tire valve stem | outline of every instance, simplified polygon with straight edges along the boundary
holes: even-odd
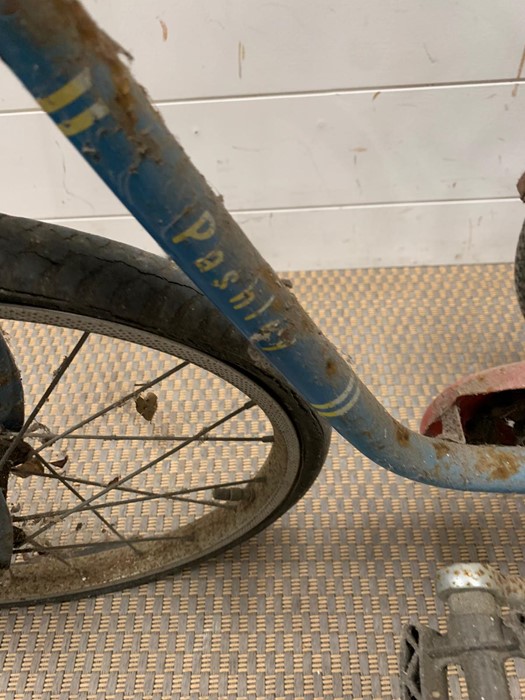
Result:
[[[214,489],[212,493],[215,500],[222,501],[245,501],[251,499],[251,490],[247,488],[233,487],[219,487]]]

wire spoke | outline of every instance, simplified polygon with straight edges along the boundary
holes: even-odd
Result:
[[[13,549],[13,554],[18,554],[21,550],[22,553],[26,552],[30,552],[47,553],[47,545],[42,545],[38,542],[32,537],[26,536],[25,540],[33,545],[33,549],[22,550],[17,549]],[[69,562],[58,554],[51,554],[52,558],[53,557],[72,570],[74,568]]]
[[[161,375],[141,386],[137,389],[129,393],[117,400],[85,419],[72,426],[58,435],[53,435],[44,443],[35,452],[40,453],[46,448],[51,446],[59,440],[70,436],[75,430],[88,424],[98,418],[106,414],[110,411],[123,405],[128,401],[138,396],[147,389],[151,388],[165,379],[179,371],[191,363],[184,361]]]
[[[79,428],[106,414],[110,411],[121,406],[131,399],[179,371],[190,363],[185,361],[129,393],[58,435],[54,435],[37,449],[32,448],[31,453],[39,458],[54,478],[59,481],[84,504],[86,500],[77,489],[46,460],[40,454],[43,450],[62,438],[66,437]],[[25,423],[21,431],[17,434],[0,462],[0,468],[24,437],[42,407],[90,335],[85,331],[70,354],[64,360],[55,374],[49,386]],[[89,508],[100,521],[124,543],[137,553],[138,551],[97,509]],[[35,543],[36,534],[26,535],[26,539]]]
[[[86,500],[78,490],[66,481],[62,475],[48,462],[41,456],[38,457],[47,469],[72,493],[84,504]],[[124,543],[128,545],[136,554],[139,551],[131,544],[129,544],[128,540],[102,515],[97,510],[90,508],[89,510],[115,535]],[[36,535],[32,535],[33,541]]]
[[[89,505],[117,487],[119,487],[162,461],[175,454],[229,420],[256,405],[254,401],[250,400],[242,406],[236,409],[212,424],[200,430],[192,437],[156,458],[136,469],[129,474],[105,486],[102,490],[86,499],[80,504],[71,510],[69,515],[86,510]],[[61,516],[58,521],[44,525],[32,534],[33,539],[49,529],[68,516]]]
[[[115,485],[115,490],[120,491],[127,492],[156,497],[167,497],[172,498],[176,496],[214,489],[217,488],[227,487],[265,481],[265,477],[256,477],[252,478],[227,482],[220,482],[213,484],[187,488],[172,492],[167,492],[162,494],[145,490],[135,488]],[[62,475],[62,478],[72,483],[79,483],[103,488],[110,484],[93,480],[89,480],[77,477],[65,476]],[[52,474],[38,474],[38,478],[47,478],[51,479],[55,478]],[[16,469],[12,473],[17,474]]]
[[[185,535],[162,535],[154,537],[132,538],[124,543],[119,540],[110,540],[82,543],[73,543],[61,545],[39,545],[34,548],[19,548],[14,550],[14,554],[23,554],[35,552],[42,553],[51,553],[58,550],[81,549],[85,549],[87,554],[92,552],[89,550],[97,551],[124,546],[129,543],[134,544],[138,544],[152,542],[173,541],[182,540],[187,541],[193,539],[193,536]],[[66,560],[60,559],[63,563],[70,565]]]
[[[170,493],[164,494],[153,494],[117,501],[111,501],[89,506],[85,509],[85,512],[94,512],[96,515],[99,510],[106,508],[114,508],[140,502],[146,502],[163,499],[174,500],[200,505],[204,505],[226,509],[230,510],[235,509],[235,505],[225,504],[207,499],[202,500],[187,498],[180,498],[175,495]],[[51,511],[44,513],[37,513],[30,515],[16,518],[16,522],[20,522],[38,520],[45,518],[65,516],[71,515],[74,509],[69,509]]]
[[[117,487],[115,490],[123,492],[133,493],[145,496],[145,498],[136,500],[153,500],[165,498],[169,500],[179,500],[183,502],[192,502],[200,504],[208,504],[218,507],[234,508],[234,506],[228,506],[215,501],[213,502],[182,498],[184,494],[196,493],[203,491],[212,490],[216,488],[224,488],[266,481],[264,477],[254,477],[256,478],[225,482],[221,482],[209,485],[189,488],[170,492],[159,493],[128,487]],[[58,511],[49,511],[20,516],[16,515],[12,516],[14,522],[26,522],[34,520],[40,520],[45,518],[56,517],[60,515],[71,513],[71,508]],[[103,482],[63,476],[66,481],[100,487],[107,486]],[[88,510],[107,507],[107,502],[98,506],[89,506]],[[130,500],[113,502],[115,506],[127,503],[135,502]],[[51,478],[56,478],[49,474],[39,474],[38,477]]]
[[[181,442],[190,439],[189,435],[180,436],[176,435],[149,435],[145,436],[135,435],[90,434],[74,434],[70,435],[64,433],[50,438],[55,442],[60,439],[77,440],[123,441],[141,441],[148,442],[155,441],[159,442],[164,441],[176,441]],[[231,436],[205,436],[199,442],[264,442],[262,443],[274,442],[274,435],[266,435],[257,437]],[[49,438],[49,434],[28,432],[27,436],[36,439],[44,439]],[[48,443],[42,447],[46,447],[52,443]]]
[[[164,494],[150,494],[133,498],[116,501],[109,501],[102,503],[88,506],[86,510],[95,512],[105,508],[113,508],[141,502],[146,502],[163,499],[174,500],[201,505],[206,505],[214,507],[218,507],[231,510],[235,509],[235,505],[225,504],[213,500],[205,499],[201,500],[189,498],[183,498],[177,497],[176,493],[168,493]],[[27,521],[45,518],[71,515],[72,509],[62,509],[64,510],[51,511],[44,513],[38,513],[17,518],[16,522]]]
[[[89,337],[89,332],[84,332],[71,351],[63,360],[55,372],[49,385],[26,420],[20,431],[16,435],[3,455],[0,460],[0,472],[15,449],[19,446],[31,425],[40,411],[83,346]]]

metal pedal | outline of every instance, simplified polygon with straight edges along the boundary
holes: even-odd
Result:
[[[447,666],[460,666],[464,674],[470,700],[511,700],[505,664],[508,659],[525,658],[525,579],[514,576],[504,576],[492,567],[479,564],[455,564],[440,571],[436,584],[437,593],[447,604],[449,609],[447,632],[442,634],[424,625],[407,625],[403,634],[400,657],[402,700],[450,700],[447,674]],[[512,609],[507,620],[500,615],[500,604]]]

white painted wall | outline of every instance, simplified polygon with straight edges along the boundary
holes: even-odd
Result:
[[[279,269],[295,269],[511,261],[524,209],[517,197],[514,183],[525,167],[525,87],[521,79],[525,41],[525,7],[521,0],[494,3],[489,0],[323,0],[110,0],[85,0],[85,5],[104,28],[135,56],[134,71],[157,103],[168,124],[261,251]],[[93,174],[4,67],[0,66],[0,209],[15,214],[48,219],[154,250],[155,245]]]

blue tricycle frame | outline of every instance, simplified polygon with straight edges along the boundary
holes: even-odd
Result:
[[[123,50],[95,25],[77,0],[0,0],[0,55],[69,140],[139,222],[198,287],[253,344],[255,362],[268,362],[348,441],[377,464],[403,477],[440,487],[474,491],[525,492],[525,448],[492,445],[476,446],[425,437],[408,429],[387,413],[328,339],[321,333],[290,291],[252,245],[226,210],[221,197],[215,194],[190,161],[122,60]],[[5,343],[0,344],[0,373],[3,379],[0,397],[0,417],[15,426],[20,420],[21,385],[16,368]]]

